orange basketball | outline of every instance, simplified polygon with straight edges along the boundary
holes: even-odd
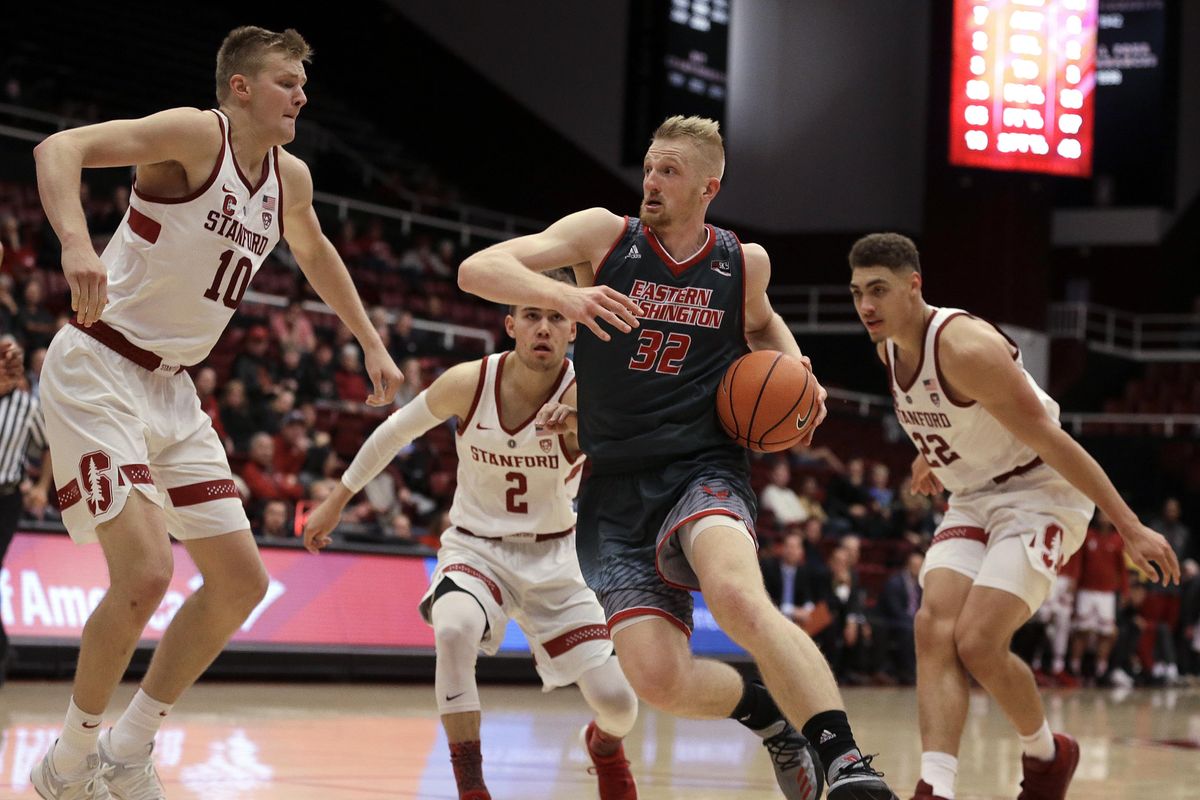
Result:
[[[719,418],[725,433],[741,445],[757,452],[774,452],[790,448],[806,436],[817,417],[818,383],[807,366],[797,358],[776,351],[764,350],[747,354],[731,364],[725,373],[718,390],[716,403]]]

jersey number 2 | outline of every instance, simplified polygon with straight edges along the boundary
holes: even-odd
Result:
[[[511,513],[528,514],[528,504],[524,501],[517,500],[528,491],[527,479],[526,474],[519,472],[510,472],[505,475],[505,480],[512,484],[505,493],[506,501],[506,510]]]
[[[961,458],[958,454],[952,451],[944,438],[936,434],[930,434],[923,436],[919,433],[913,433],[913,437],[918,444],[922,456],[933,466],[946,466]]]
[[[224,305],[232,309],[237,308],[248,286],[252,271],[252,262],[247,256],[238,260],[228,284],[225,289],[223,300]],[[220,288],[235,254],[234,250],[227,250],[220,256],[220,265],[214,277],[212,284],[203,294],[206,298],[217,302],[220,298]]]
[[[640,333],[638,350],[628,364],[629,369],[641,371],[649,371],[657,366],[656,371],[662,374],[675,375],[680,373],[682,362],[690,349],[691,337],[685,334],[671,333],[664,337],[662,332],[652,329],[643,329]]]

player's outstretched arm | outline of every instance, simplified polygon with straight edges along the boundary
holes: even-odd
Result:
[[[494,302],[556,309],[573,322],[585,325],[603,341],[611,338],[597,323],[601,319],[623,333],[637,326],[637,306],[628,297],[606,286],[571,286],[540,274],[551,269],[574,266],[577,276],[584,271],[579,266],[589,264],[593,275],[607,251],[623,230],[624,220],[604,209],[593,208],[563,217],[540,233],[520,237],[492,246],[470,256],[460,265],[458,281],[461,289]]]
[[[463,417],[468,413],[480,372],[479,361],[456,365],[449,369],[409,403],[394,412],[368,437],[332,492],[310,515],[305,525],[303,539],[306,548],[314,554],[331,543],[330,535],[337,526],[344,508],[357,493],[389,464],[398,451],[438,424],[453,416]]]
[[[1016,437],[1036,452],[1043,461],[1094,502],[1114,522],[1126,545],[1126,553],[1146,575],[1155,576],[1151,561],[1158,565],[1164,585],[1180,581],[1180,569],[1177,558],[1165,537],[1142,524],[1120,495],[1098,463],[1047,413],[1036,393],[1016,364],[1004,339],[982,320],[959,317],[945,324],[954,334],[941,337],[939,358],[943,373],[955,394],[978,402]]]
[[[284,182],[284,227],[288,244],[306,278],[321,298],[349,328],[364,350],[364,363],[373,385],[373,392],[365,401],[372,406],[387,406],[392,404],[403,377],[368,317],[344,262],[322,230],[312,205],[313,185],[310,170],[300,159],[281,151],[279,165]]]
[[[546,403],[539,411],[535,417],[535,427],[543,431],[565,436],[567,444],[573,451],[579,451],[578,440],[577,386],[573,383],[563,394],[559,401]]]
[[[201,174],[208,175],[221,145],[220,127],[214,115],[197,109],[176,108],[136,120],[118,120],[62,131],[49,137],[34,148],[39,193],[47,218],[62,244],[62,267],[71,290],[71,308],[85,327],[98,320],[107,302],[107,272],[92,246],[81,202],[81,173],[83,168],[125,166],[174,162],[182,165],[190,184],[199,182]]]
[[[771,272],[771,264],[766,250],[758,244],[746,243],[743,247],[746,274],[745,321],[746,338],[752,350],[775,350],[800,359],[811,369],[811,362],[802,352],[794,336],[780,315],[772,308],[767,293]],[[826,405],[827,391],[818,384],[818,415],[801,444],[810,445],[815,432],[827,415]]]

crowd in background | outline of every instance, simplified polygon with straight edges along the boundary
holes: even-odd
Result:
[[[913,494],[908,474],[895,474],[889,464],[820,448],[799,447],[778,456],[753,457],[754,484],[760,492],[759,536],[765,585],[781,611],[813,635],[843,683],[908,684],[914,680],[913,621],[922,597],[918,579],[925,551],[946,507],[946,498]],[[226,448],[256,534],[264,542],[295,545],[306,512],[327,495],[361,442],[382,416],[361,403],[371,390],[361,351],[348,329],[303,302],[311,298],[284,251],[265,265],[253,287],[286,298],[280,306],[247,301],[211,358],[190,371],[200,400]],[[1186,567],[1182,589],[1157,589],[1131,577],[1126,562],[1106,546],[1107,568],[1094,543],[1117,536],[1101,517],[1047,607],[1060,610],[1034,618],[1014,642],[1048,683],[1170,683],[1200,674],[1200,579],[1192,541],[1176,500],[1168,498],[1154,527],[1168,536]],[[408,238],[391,235],[380,219],[345,220],[332,237],[372,306],[369,315],[407,378],[397,402],[408,402],[449,364],[482,354],[415,323],[414,308],[423,320],[461,323],[499,332],[503,311],[458,294],[453,277],[461,254],[455,242],[421,234]],[[68,319],[69,302],[56,244],[31,186],[3,184],[0,192],[0,331],[11,333],[25,348],[27,388],[36,396],[46,346]],[[350,506],[338,535],[344,541],[424,554],[437,548],[455,485],[453,427],[447,423],[405,448]],[[120,223],[130,202],[124,186],[96,199],[83,184],[84,207],[99,250]],[[1086,619],[1075,610],[1078,592],[1110,593],[1116,600],[1111,621]],[[55,516],[52,504],[33,521],[45,524]]]

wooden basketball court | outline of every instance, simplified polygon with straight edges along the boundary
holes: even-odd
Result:
[[[170,798],[213,800],[366,800],[370,798],[456,799],[445,740],[435,713],[431,685],[365,685],[204,683],[191,690],[159,736],[157,761]],[[1178,800],[1200,797],[1200,689],[1121,691],[1090,690],[1048,695],[1051,726],[1073,732],[1082,742],[1082,759],[1069,797],[1081,800]],[[545,695],[534,687],[484,686],[484,767],[491,792],[497,800],[540,800],[595,797],[595,785],[577,735],[589,715],[574,688]],[[644,800],[776,800],[780,797],[759,741],[732,721],[703,722],[678,720],[645,708],[627,746]],[[17,681],[0,688],[0,798],[33,798],[27,773],[55,737],[69,693],[69,684]],[[904,800],[909,798],[919,770],[915,693],[910,689],[850,689],[845,694],[859,738]],[[961,755],[959,800],[1015,799],[1019,780],[1019,749],[1002,716],[984,694],[975,693]],[[122,708],[136,687],[123,684],[112,708]]]

